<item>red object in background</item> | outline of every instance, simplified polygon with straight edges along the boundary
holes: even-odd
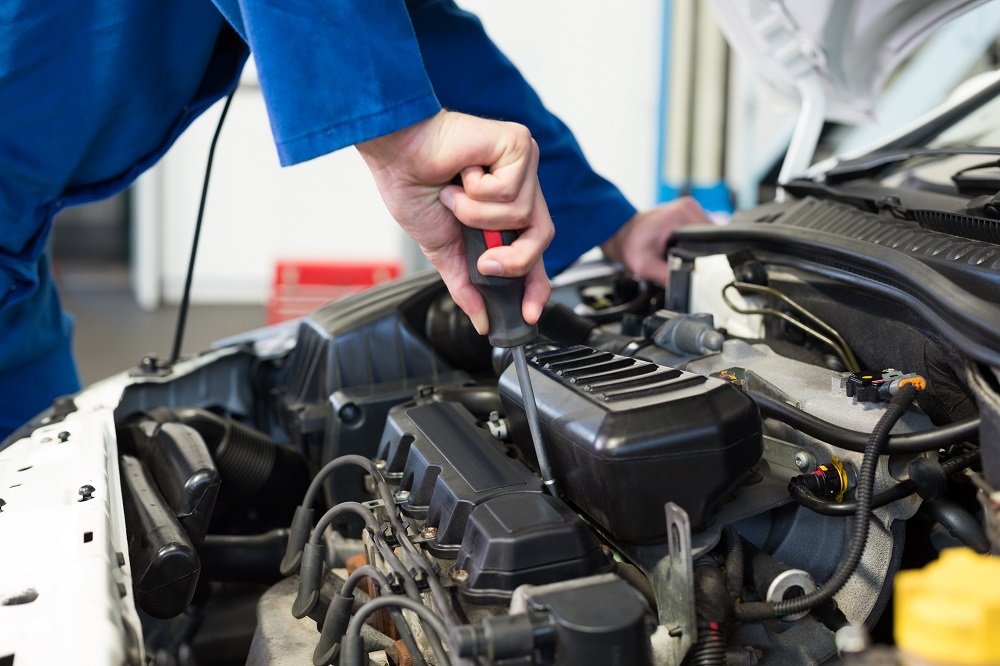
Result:
[[[284,260],[276,263],[273,286],[266,307],[266,320],[269,325],[306,315],[313,310],[338,298],[376,284],[400,277],[401,267],[398,262],[364,262],[354,263]]]

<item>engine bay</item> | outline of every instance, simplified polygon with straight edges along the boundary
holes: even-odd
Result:
[[[418,274],[341,299],[296,322],[242,335],[168,369],[150,364],[99,383],[41,415],[0,448],[3,469],[45,471],[88,482],[69,493],[49,477],[4,490],[4,515],[17,515],[28,496],[55,516],[88,515],[96,521],[73,552],[103,543],[100,557],[79,558],[78,577],[98,576],[109,598],[82,643],[104,634],[128,663],[377,664],[817,664],[835,660],[846,636],[862,627],[879,642],[891,642],[893,580],[900,569],[920,567],[953,545],[990,552],[994,509],[985,498],[993,452],[979,451],[980,405],[994,384],[988,365],[997,346],[956,320],[940,309],[967,294],[924,281],[923,296],[884,260],[881,275],[860,259],[847,279],[848,247],[795,226],[821,217],[800,209],[834,205],[808,199],[749,212],[730,226],[675,235],[669,289],[631,279],[608,266],[585,266],[560,278],[527,355],[545,441],[561,493],[553,497],[542,484],[509,351],[490,347],[453,303],[436,274]],[[936,278],[975,292],[987,317],[996,305],[980,290],[996,273],[978,261],[941,269],[928,260]],[[70,585],[48,590],[40,583],[33,594],[69,606],[84,592]],[[51,451],[83,440],[70,475]],[[11,567],[29,572],[38,553],[26,547]],[[800,251],[821,241],[840,264]],[[928,242],[935,232],[912,227],[913,243]],[[915,254],[896,248],[904,265]]]

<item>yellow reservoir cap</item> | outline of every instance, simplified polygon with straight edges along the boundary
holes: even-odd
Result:
[[[909,655],[933,663],[966,666],[1000,666],[1000,558],[979,555],[967,548],[946,549],[938,559],[920,570],[905,571],[898,574],[895,581],[895,637],[899,648]]]

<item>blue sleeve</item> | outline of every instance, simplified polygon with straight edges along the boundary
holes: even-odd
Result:
[[[538,96],[513,65],[494,45],[475,16],[458,8],[452,0],[407,0],[426,70],[439,100],[446,108],[479,116],[518,122],[529,127],[540,148],[539,178],[556,228],[556,235],[544,258],[548,274],[555,275],[592,247],[605,241],[637,212],[616,187],[593,171],[568,127],[546,109]]]
[[[410,126],[436,113],[441,108],[426,74],[403,0],[212,0],[249,45],[254,57],[281,164],[291,165]]]

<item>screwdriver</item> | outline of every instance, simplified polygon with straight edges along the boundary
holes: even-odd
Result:
[[[493,231],[476,229],[462,225],[471,281],[483,297],[489,320],[488,338],[491,345],[500,348],[511,348],[516,374],[521,391],[529,429],[543,483],[552,495],[558,497],[558,491],[543,441],[538,411],[529,377],[524,345],[537,336],[537,326],[527,324],[523,319],[522,306],[525,288],[525,277],[511,278],[481,275],[477,267],[478,258],[488,249],[511,244],[519,235],[517,231]]]

